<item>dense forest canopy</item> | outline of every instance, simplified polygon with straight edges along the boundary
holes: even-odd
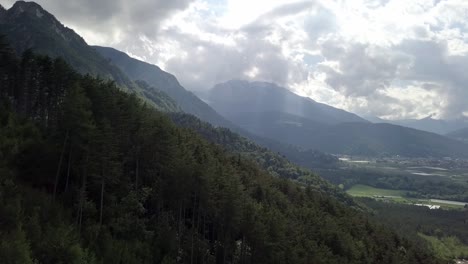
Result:
[[[114,83],[78,74],[62,60],[36,55],[29,51],[17,59],[2,37],[0,48],[0,216],[0,258],[3,263],[440,263],[421,245],[415,245],[369,219],[365,214],[347,207],[333,197],[282,178],[273,177],[254,163],[206,141],[192,130],[175,126],[166,115],[146,105],[137,96],[120,91]]]

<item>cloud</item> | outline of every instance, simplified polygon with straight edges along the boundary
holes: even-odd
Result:
[[[37,0],[35,1],[48,11],[53,14],[62,22],[74,28],[80,33],[86,36],[94,42],[99,42],[113,44],[121,42],[131,41],[131,39],[137,39],[141,36],[145,36],[149,38],[156,38],[161,22],[169,17],[176,12],[186,9],[193,0],[134,0],[130,1],[126,0],[86,0],[74,1],[52,0]],[[13,1],[7,0],[6,2],[11,5]]]
[[[186,88],[194,90],[206,90],[218,83],[233,79],[245,79],[274,82],[313,99],[365,115],[375,115],[388,118],[418,118],[433,114],[437,117],[454,118],[467,113],[468,75],[464,73],[468,66],[468,2],[464,0],[355,0],[351,1],[331,0],[290,1],[286,0],[174,0],[170,1],[156,0],[99,0],[68,1],[54,0],[37,0],[40,4],[68,26],[73,28],[92,44],[112,46],[151,63],[157,64],[167,71],[174,73]],[[0,0],[1,5],[9,7],[13,0]]]
[[[363,109],[362,104],[355,104],[354,110],[360,112],[371,112],[376,115],[399,117],[424,116],[436,112],[436,117],[447,118],[453,118],[458,117],[464,112],[468,110],[468,105],[465,101],[468,96],[468,77],[464,71],[468,66],[468,55],[451,55],[447,43],[443,41],[433,41],[409,39],[389,47],[380,47],[367,44],[356,43],[352,44],[333,41],[325,42],[321,47],[324,55],[328,62],[318,67],[318,71],[325,75],[324,82],[351,101],[357,98],[365,99],[368,103],[364,105],[369,110]],[[328,63],[332,60],[336,63]],[[399,93],[406,96],[398,96]],[[412,93],[408,91],[417,91]]]
[[[167,71],[176,73],[182,84],[196,90],[206,90],[218,83],[233,79],[248,79],[273,82],[287,87],[292,80],[303,81],[308,77],[304,64],[295,62],[287,53],[287,47],[295,36],[295,29],[284,27],[282,19],[291,16],[306,12],[314,5],[311,1],[281,5],[260,16],[256,20],[237,29],[221,28],[215,26],[218,21],[216,17],[201,17],[192,21],[198,22],[191,25],[196,28],[188,32],[185,25],[179,23],[160,32],[160,38],[167,40],[177,40],[177,48],[183,50],[183,54],[172,56],[162,63]],[[190,12],[184,15],[194,18],[194,14]],[[197,34],[192,33],[199,30]]]
[[[321,47],[323,51],[323,55],[330,61],[336,61],[337,67],[326,65],[320,65],[319,70],[326,74],[326,83],[346,96],[352,96],[361,97],[371,95],[376,91],[384,90],[389,87],[393,80],[398,76],[404,74],[403,72],[408,68],[411,61],[408,55],[391,49],[387,49],[359,43],[351,45],[341,45],[332,41],[323,43]]]

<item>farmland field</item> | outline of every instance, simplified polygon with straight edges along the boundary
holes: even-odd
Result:
[[[352,196],[363,197],[369,197],[382,196],[396,198],[405,196],[406,191],[400,190],[396,190],[384,189],[376,188],[366,185],[360,184],[356,184],[346,192]]]
[[[394,190],[388,189],[376,188],[366,185],[360,184],[356,184],[346,191],[350,195],[356,197],[366,197],[373,198],[379,200],[385,199],[386,201],[400,203],[408,204],[429,205],[434,205],[439,206],[443,209],[464,209],[465,203],[461,202],[445,200],[431,199],[423,199],[407,197],[408,191],[404,190]]]

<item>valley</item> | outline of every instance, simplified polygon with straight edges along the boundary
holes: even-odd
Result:
[[[376,219],[397,230],[407,237],[419,237],[428,243],[439,256],[449,257],[462,259],[468,255],[468,232],[466,232],[466,222],[468,218],[468,161],[463,159],[407,158],[396,157],[390,158],[375,158],[340,156],[340,165],[334,170],[317,170],[324,177],[330,180],[346,191],[346,193],[354,197],[357,202],[370,210]]]
[[[382,200],[413,204],[428,204],[439,205],[443,208],[463,208],[468,199],[468,160],[462,159],[409,158],[396,157],[392,158],[367,158],[361,157],[339,156],[340,162],[335,169],[317,169],[318,173],[332,182],[338,185],[353,196],[371,197]]]
[[[359,107],[342,109],[304,95],[310,87],[287,86],[289,78],[268,78],[267,71],[254,67],[236,76],[228,74],[234,67],[207,70],[211,65],[204,62],[209,45],[200,40],[193,41],[197,52],[186,52],[175,42],[155,49],[146,35],[131,27],[133,44],[144,41],[137,55],[120,46],[124,52],[105,45],[115,46],[116,42],[103,39],[91,45],[76,32],[91,32],[94,28],[86,22],[74,32],[36,2],[17,1],[8,10],[0,5],[0,216],[0,262],[15,264],[69,263],[92,264],[117,263],[212,264],[295,263],[429,263],[440,264],[468,257],[468,170],[467,111],[458,109],[458,116],[446,114],[447,121],[432,118],[391,120],[363,118],[353,110],[376,107],[360,101]],[[319,66],[327,74],[317,75],[323,85],[335,86],[330,98],[351,97],[340,80],[326,84],[326,77],[349,71],[331,63]],[[256,60],[275,57],[282,52],[260,53],[255,48]],[[172,33],[170,40],[183,33],[166,26],[156,34]],[[159,66],[149,63],[149,58],[160,55],[167,60]],[[264,19],[285,13],[273,10]],[[193,79],[202,91],[181,84],[192,84]],[[184,73],[179,81],[171,70]],[[334,52],[343,52],[347,49],[331,47]],[[216,81],[208,81],[205,71]],[[260,28],[245,26],[260,33]],[[374,68],[374,61],[364,68]],[[126,33],[119,28],[117,36]],[[194,53],[198,58],[189,60]]]

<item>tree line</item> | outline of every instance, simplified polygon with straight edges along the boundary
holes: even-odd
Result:
[[[29,51],[17,58],[2,38],[0,42],[0,227],[0,258],[3,263],[321,263],[440,263],[424,246],[414,244],[371,220],[363,213],[346,207],[339,201],[310,187],[272,176],[255,163],[208,142],[191,129],[178,127],[164,114],[146,105],[136,95],[123,92],[112,82],[77,73],[62,60],[37,55]]]

